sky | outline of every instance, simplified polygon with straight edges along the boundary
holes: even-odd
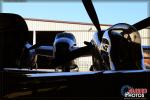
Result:
[[[86,22],[91,23],[91,21],[87,14],[87,13],[81,1],[80,0],[74,1],[59,1],[49,0],[49,2],[25,2],[19,3],[21,2],[2,2],[2,12],[12,13],[16,13],[26,18],[36,18],[43,19],[58,20],[76,22]],[[125,23],[133,24],[147,17],[148,15],[148,0],[134,1],[132,0],[132,2],[126,1],[127,2],[115,1],[115,2],[112,0],[111,2],[110,0],[106,2],[104,0],[100,1],[96,0],[94,1],[94,5],[100,22],[102,24],[108,24]]]

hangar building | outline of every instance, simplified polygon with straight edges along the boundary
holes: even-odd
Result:
[[[81,47],[84,46],[84,41],[90,41],[92,38],[93,34],[96,30],[96,29],[92,23],[74,22],[60,21],[54,20],[36,19],[29,18],[25,18],[25,20],[28,26],[30,33],[31,37],[30,42],[31,44],[42,43],[46,43],[52,45],[54,40],[54,38],[57,33],[64,32],[68,32],[73,33],[75,37],[77,42],[77,46]],[[88,71],[90,66],[91,66],[92,62],[92,58],[90,57],[80,57],[82,58],[77,58],[75,61],[78,66],[80,71]],[[142,45],[145,46],[150,46],[150,28],[147,28],[140,31],[139,30],[142,40]],[[104,30],[110,27],[112,25],[105,24],[101,24],[102,29]],[[38,61],[40,59],[45,60],[42,62],[47,62],[46,58],[38,57]],[[42,66],[47,66],[47,64],[45,63],[40,64],[40,63],[37,65]]]

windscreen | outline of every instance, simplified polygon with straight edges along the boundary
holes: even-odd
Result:
[[[62,38],[68,38],[74,41],[76,41],[74,35],[70,33],[60,33],[56,35],[55,39]]]
[[[133,26],[123,23],[118,23],[120,24],[117,24],[111,27],[109,32],[114,34],[115,36],[115,34],[124,38],[127,39],[128,42],[133,42],[139,44],[141,44],[141,40],[140,36],[138,32]]]

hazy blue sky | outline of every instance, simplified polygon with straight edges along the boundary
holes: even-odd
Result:
[[[65,2],[61,1],[63,2],[55,2],[56,1],[50,2],[33,2],[15,3],[2,2],[2,10],[3,12],[16,13],[26,18],[37,18],[44,19],[57,20],[81,22],[91,22],[91,21],[88,16],[83,5],[79,0],[76,2]],[[140,2],[134,1],[136,2],[112,2],[98,1],[98,0],[94,2],[94,5],[96,9],[100,22],[100,23],[105,24],[114,24],[120,22],[125,22],[131,24],[132,24],[148,16],[148,2],[146,1]]]

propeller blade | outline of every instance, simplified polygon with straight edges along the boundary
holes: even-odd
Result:
[[[66,63],[70,61],[75,59],[76,58],[83,56],[88,56],[92,55],[92,47],[90,46],[86,46],[79,48],[70,52],[69,54],[64,57],[56,58],[53,59],[51,63],[52,63],[53,66],[58,66]]]
[[[103,33],[102,34],[100,25],[95,9],[91,0],[82,0],[84,6],[90,18],[97,30],[98,31],[100,40],[101,40]]]
[[[92,45],[89,45],[82,47],[72,51],[72,53],[71,51],[68,57],[68,58],[72,60],[79,57],[88,56],[92,55],[92,52],[91,52],[94,46]]]
[[[132,25],[138,30],[140,30],[149,26],[150,26],[150,17],[149,17],[145,19],[144,19],[141,21],[134,24]]]

